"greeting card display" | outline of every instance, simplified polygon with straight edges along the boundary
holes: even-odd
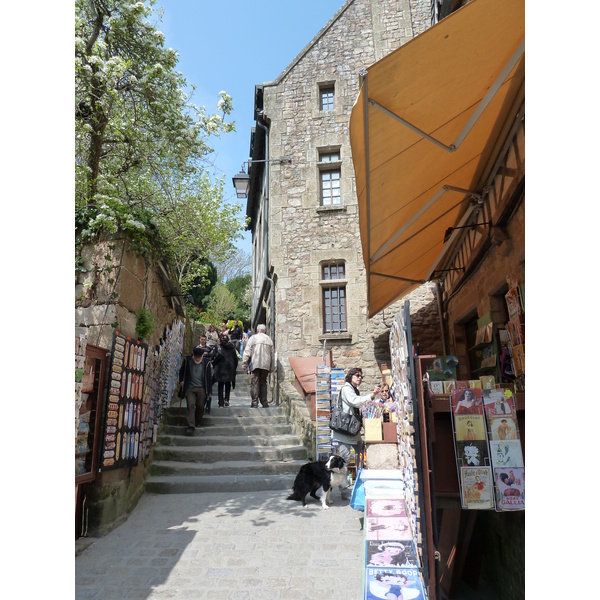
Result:
[[[442,381],[429,381],[429,389],[432,395],[443,395],[444,393],[444,382]]]
[[[493,485],[491,467],[467,467],[460,468],[461,492],[461,499],[462,507],[468,509],[490,509],[494,507]]]
[[[392,599],[403,600],[424,600],[425,596],[423,589],[419,572],[417,569],[403,568],[387,568],[367,567],[365,574],[365,600],[388,600]]]
[[[382,541],[366,540],[365,554],[366,566],[387,567],[417,567],[418,563],[414,546],[414,542],[410,540],[398,541]]]
[[[525,508],[525,497],[524,486],[525,482],[524,473],[524,468],[494,468],[494,478],[496,493],[496,502],[499,510],[521,510]]]

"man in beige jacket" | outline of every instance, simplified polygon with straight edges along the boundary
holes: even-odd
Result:
[[[242,367],[244,371],[250,370],[251,374],[250,390],[251,396],[251,407],[258,407],[259,400],[262,407],[268,407],[267,398],[267,379],[269,374],[273,372],[275,367],[274,348],[272,340],[266,333],[266,327],[263,323],[257,326],[257,333],[250,337],[244,349],[242,361]]]

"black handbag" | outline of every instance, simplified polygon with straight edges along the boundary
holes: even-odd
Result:
[[[330,425],[330,429],[337,432],[352,436],[355,436],[359,432],[362,425],[362,416],[359,409],[353,407],[352,413],[343,413],[341,404],[343,400],[342,401],[341,390],[337,402],[331,406]]]

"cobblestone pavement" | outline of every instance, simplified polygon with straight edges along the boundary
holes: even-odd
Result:
[[[145,494],[127,520],[106,536],[95,540],[75,558],[76,599],[126,600],[131,599],[291,600],[357,600],[362,597],[363,551],[362,511],[354,511],[336,489],[332,495],[334,503],[325,511],[316,500],[310,499],[306,509],[298,502],[286,500],[287,491],[239,493]]]

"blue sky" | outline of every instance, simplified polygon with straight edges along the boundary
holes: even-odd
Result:
[[[251,128],[254,124],[253,105],[255,85],[274,80],[322,28],[345,2],[345,0],[304,0],[300,2],[234,0],[226,2],[207,0],[157,0],[155,9],[162,7],[165,12],[157,28],[165,34],[165,46],[174,48],[179,54],[178,69],[184,74],[188,83],[196,86],[193,99],[196,105],[204,105],[208,113],[215,112],[219,92],[224,89],[233,99],[234,111],[232,117],[236,124],[236,131],[212,142],[215,149],[214,161],[217,174],[225,175],[225,200],[237,202],[231,180],[248,158]],[[251,253],[251,237],[248,232],[237,246],[245,252]]]

